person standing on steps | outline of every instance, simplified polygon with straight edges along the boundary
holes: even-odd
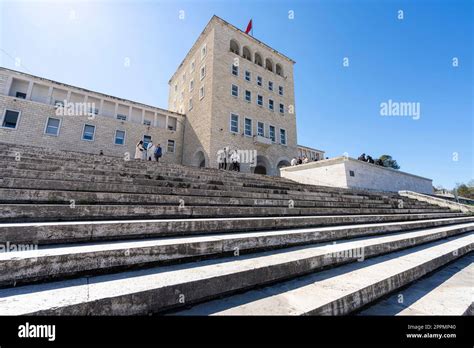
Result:
[[[142,160],[143,158],[143,154],[145,150],[143,146],[143,141],[141,140],[137,143],[136,147],[134,159],[137,160]]]
[[[151,139],[150,138],[150,142],[147,145],[146,152],[146,156],[148,161],[152,161],[155,148],[155,147]]]
[[[231,156],[232,170],[240,172],[240,157],[236,149],[232,154]]]
[[[162,156],[162,149],[159,143],[155,148],[154,153],[154,157],[156,162],[159,162],[159,160]]]

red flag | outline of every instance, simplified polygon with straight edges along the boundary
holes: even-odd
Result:
[[[248,24],[246,29],[245,33],[248,34],[252,28],[252,19],[251,19]]]

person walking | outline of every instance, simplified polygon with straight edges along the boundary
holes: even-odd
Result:
[[[143,141],[141,140],[137,143],[136,147],[134,159],[137,160],[142,160],[143,158],[143,154],[145,150],[143,146]]]
[[[156,162],[159,162],[159,160],[162,156],[162,149],[159,143],[155,148],[154,153],[154,157]]]

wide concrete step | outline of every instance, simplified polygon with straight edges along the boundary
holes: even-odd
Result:
[[[315,228],[228,234],[214,234],[205,236],[136,240],[124,242],[92,243],[72,244],[28,250],[7,252],[0,254],[0,286],[4,286],[86,274],[90,275],[100,272],[113,271],[130,267],[147,266],[160,263],[181,262],[192,259],[213,257],[231,254],[238,255],[265,249],[274,249],[315,243],[323,241],[338,240],[363,236],[386,234],[395,231],[406,231],[422,228],[419,233],[409,235],[420,243],[474,230],[474,218],[457,220],[458,225],[429,228],[433,226],[439,226],[439,221],[423,221],[407,223],[375,224],[328,228]]]
[[[419,241],[413,232],[381,237],[368,237],[342,243],[293,248],[251,255],[140,270],[40,284],[21,286],[0,290],[0,315],[127,315],[153,313],[180,307],[235,292],[317,271],[323,267],[334,266],[367,258],[416,245]],[[382,288],[388,292],[415,279],[469,252],[473,246],[473,235],[469,234],[431,243],[423,248],[423,252],[415,251],[405,260],[390,263],[391,268],[382,262],[377,272],[367,271],[355,278],[333,279],[329,288],[323,287],[310,297],[298,297],[301,305],[312,307],[317,302],[332,295],[332,301],[319,302],[325,309],[321,314],[344,314],[356,307],[349,299],[358,294],[359,303],[363,304],[383,294]],[[267,314],[285,306],[276,307],[274,302],[272,307],[265,307]],[[371,263],[359,262],[358,266],[370,267]],[[341,290],[348,290],[341,302]],[[387,284],[388,290],[379,283]],[[341,304],[334,309],[335,302]],[[370,288],[367,295],[365,288]],[[342,305],[348,302],[353,305]],[[362,281],[363,287],[358,286]]]
[[[360,315],[385,315],[420,315],[431,316],[448,315],[452,316],[469,315],[473,315],[474,283],[474,254],[471,253],[451,263],[433,274],[426,276],[408,287],[399,290],[396,294],[382,300],[357,314]]]
[[[423,227],[425,222],[433,227],[457,223],[470,222],[473,217],[458,213],[443,213],[441,214],[406,214],[307,216],[267,217],[209,218],[135,220],[114,220],[54,222],[10,223],[0,223],[0,243],[29,244],[55,244],[71,242],[96,241],[124,239],[153,238],[171,236],[189,236],[202,234],[249,232],[301,228],[337,226],[338,234],[340,238],[356,224],[384,224],[392,222],[403,222],[399,224],[390,224],[389,231],[398,231],[397,228],[408,228],[402,223],[405,222],[414,228]],[[419,224],[409,224],[419,220],[425,220]]]
[[[363,208],[323,207],[282,207],[242,206],[238,207],[226,206],[193,206],[184,204],[174,205],[124,205],[98,204],[94,205],[78,204],[80,202],[71,202],[67,204],[0,204],[0,222],[57,221],[86,220],[158,218],[220,217],[250,217],[283,216],[329,215],[366,214],[394,214],[443,213],[447,210],[436,208],[429,209]]]
[[[180,315],[345,315],[361,308],[386,295],[463,256],[472,251],[474,244],[474,235],[471,233],[467,235],[458,236],[378,257],[360,262],[349,264],[336,268],[240,294],[202,304],[190,309],[174,313]]]
[[[170,194],[168,195],[158,195],[146,193],[137,194],[117,193],[91,192],[66,191],[54,190],[20,189],[4,189],[0,188],[0,204],[6,204],[10,203],[19,204],[26,204],[30,203],[41,204],[58,204],[65,203],[69,204],[72,201],[82,204],[151,204],[174,205],[182,204],[196,206],[202,205],[207,206],[247,206],[288,207],[290,204],[295,207],[317,207],[372,208],[397,208],[397,203],[392,204],[365,200],[361,202],[352,202],[344,200],[337,201],[315,200],[310,200],[290,199],[260,199],[250,198],[194,196]],[[407,209],[413,209],[420,208],[419,205],[406,203],[403,207]]]

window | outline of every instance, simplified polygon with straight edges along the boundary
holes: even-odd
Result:
[[[247,81],[251,81],[251,73],[249,71],[245,71],[245,80]]]
[[[193,108],[193,101],[191,97],[189,100],[189,110],[192,110]]]
[[[15,129],[17,128],[20,114],[20,111],[6,110],[3,117],[2,126],[4,128],[8,128]]]
[[[252,120],[248,118],[245,118],[244,122],[245,128],[244,127],[244,132],[246,136],[252,136]]]
[[[262,95],[257,95],[257,103],[259,106],[263,106],[263,99]]]
[[[151,136],[147,135],[144,135],[143,140],[143,144],[144,142],[143,146],[146,150],[149,142],[150,143],[152,140]]]
[[[120,130],[116,130],[115,133],[115,138],[114,143],[117,145],[124,145],[125,143],[125,131]]]
[[[286,145],[286,130],[284,129],[280,129],[280,142],[282,145]]]
[[[261,76],[257,76],[257,84],[258,86],[262,86],[262,81],[263,81]]]
[[[59,135],[60,119],[52,118],[51,117],[47,119],[47,121],[45,130],[45,134],[47,134],[57,136]]]
[[[175,141],[173,140],[168,140],[167,143],[167,152],[170,153],[174,153],[175,151]]]
[[[232,65],[232,74],[236,76],[238,76],[238,70],[239,70],[237,65],[233,64]]]
[[[268,81],[268,87],[269,91],[273,91],[273,82],[272,81]]]
[[[255,53],[254,59],[254,63],[262,67],[263,65],[263,61],[261,55],[259,53]]]
[[[144,125],[147,126],[151,126],[151,121],[150,120],[146,120],[146,118],[143,122]]]
[[[204,92],[204,86],[201,86],[199,90],[199,98],[200,100],[204,98],[205,92],[204,94],[205,90]]]
[[[16,92],[16,98],[26,99],[26,93],[20,92]]]
[[[207,47],[205,44],[201,49],[201,60],[203,60],[207,54]]]
[[[252,56],[249,48],[245,46],[243,47],[243,51],[242,55],[244,59],[246,59],[250,61],[252,61]]]
[[[190,66],[190,71],[191,73],[194,72],[195,68],[195,60],[193,59]]]
[[[275,127],[270,125],[269,128],[269,136],[272,141],[272,142],[276,142]]]
[[[240,49],[239,45],[235,40],[231,40],[230,43],[230,52],[231,52],[238,55],[240,54]]]
[[[239,89],[237,85],[232,84],[231,91],[231,95],[235,97],[238,97],[239,93]]]
[[[206,67],[204,66],[202,66],[200,70],[200,78],[201,80],[205,77],[206,73]]]
[[[283,94],[283,87],[281,86],[279,86],[279,95],[282,96],[283,96],[284,92]]]
[[[258,135],[263,137],[265,136],[264,133],[264,123],[262,122],[258,122],[257,125],[257,133]]]
[[[245,99],[247,102],[251,102],[251,91],[247,90],[245,92]]]
[[[283,69],[280,64],[277,63],[276,66],[276,74],[283,77]]]
[[[177,89],[178,87],[176,83],[174,86],[174,91],[177,92]]]
[[[349,173],[351,177],[354,177],[355,175],[354,171],[350,170]]]
[[[191,79],[189,85],[189,91],[192,92],[194,88],[194,81],[195,80]]]
[[[230,121],[230,131],[234,133],[238,133],[239,131],[239,116],[236,114],[231,114]]]
[[[127,120],[127,116],[122,114],[117,114],[116,116],[117,120],[125,121]]]
[[[64,101],[60,100],[55,100],[54,103],[55,107],[64,107]]]
[[[273,111],[274,109],[274,101],[271,99],[269,99],[268,108]]]
[[[280,103],[279,106],[279,112],[283,114],[284,112],[284,104]]]
[[[85,124],[84,127],[82,137],[83,140],[92,141],[94,140],[95,131],[95,127],[96,126],[92,125]]]

